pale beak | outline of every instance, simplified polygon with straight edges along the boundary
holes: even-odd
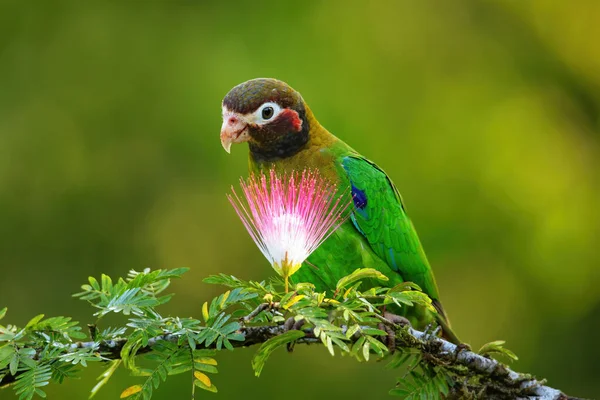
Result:
[[[230,150],[232,143],[241,143],[249,140],[248,129],[247,123],[241,119],[239,115],[233,114],[225,114],[223,117],[223,122],[220,135],[221,142],[223,147],[228,154]]]

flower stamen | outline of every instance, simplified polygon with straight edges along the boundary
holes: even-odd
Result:
[[[351,203],[343,194],[336,197],[336,185],[330,183],[315,171],[305,170],[301,173],[296,172],[279,176],[272,168],[267,176],[263,173],[252,175],[245,181],[241,178],[240,183],[245,201],[240,198],[232,187],[233,195],[228,195],[229,200],[252,238],[272,266],[284,278],[286,293],[288,290],[288,278],[299,270],[303,263],[345,220],[348,216],[346,211]]]

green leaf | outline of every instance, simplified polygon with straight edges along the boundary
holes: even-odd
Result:
[[[11,345],[7,345],[0,347],[0,370],[6,368],[11,361],[15,352],[15,347]]]
[[[206,364],[198,362],[194,362],[194,369],[198,371],[201,371],[211,373],[218,373],[217,367],[213,365]]]
[[[362,333],[373,336],[387,336],[387,332],[384,331],[379,329],[371,328],[366,328],[362,330]]]
[[[67,378],[73,378],[77,376],[77,366],[69,363],[58,362],[60,361],[55,361],[50,364],[52,371],[52,380],[61,383]]]
[[[0,309],[0,320],[2,320],[3,319],[7,312],[7,307],[3,307],[5,308]]]
[[[137,393],[142,391],[142,389],[143,389],[141,385],[134,385],[129,387],[124,390],[123,391],[120,396],[121,399],[129,397]]]
[[[136,353],[142,346],[142,334],[139,330],[130,335],[127,341],[121,350],[120,355],[125,367],[132,369],[134,368],[134,357]]]
[[[212,275],[205,278],[203,280],[204,283],[213,284],[231,287],[233,288],[247,286],[247,284],[234,276],[231,276],[222,273],[218,275]]]
[[[12,375],[16,375],[18,369],[19,363],[19,356],[18,352],[16,352],[14,353],[9,365],[9,370],[11,374]]]
[[[200,388],[204,390],[209,391],[215,393],[217,393],[217,389],[215,385],[211,383],[210,387],[209,385],[208,387],[205,383],[198,379],[195,379],[194,382],[195,385]]]
[[[43,319],[44,315],[45,314],[39,314],[31,319],[26,325],[25,328],[26,330],[33,327],[34,326],[40,321]]]
[[[108,275],[102,274],[101,277],[101,286],[103,291],[109,293],[111,293],[113,289],[113,285],[112,280]]]
[[[263,368],[267,360],[273,351],[282,346],[297,340],[305,336],[304,331],[292,330],[281,335],[271,338],[261,345],[254,357],[252,361],[252,365],[256,376],[260,376]]]
[[[503,347],[506,341],[500,340],[497,341],[493,341],[485,344],[479,349],[478,354],[482,355],[486,355],[501,354],[507,357],[510,361],[514,361],[519,360],[515,353]]]
[[[347,331],[346,333],[346,337],[349,339],[356,333],[361,330],[361,327],[357,324],[353,324],[355,325],[350,326]]]
[[[407,400],[436,399],[443,399],[442,395],[446,395],[449,391],[449,376],[446,370],[442,368],[432,368],[421,365],[416,366],[405,376],[398,380],[397,387],[389,392],[392,395],[400,396]]]
[[[135,399],[141,398],[146,399],[150,398],[154,389],[158,388],[161,382],[165,381],[170,371],[176,368],[181,369],[181,366],[185,364],[191,365],[192,361],[190,349],[186,346],[181,347],[174,343],[166,341],[158,341],[153,347],[153,352],[146,355],[144,358],[155,365],[152,369],[132,368],[132,374],[139,376],[145,376],[146,379],[142,385],[137,385],[141,389],[129,394],[125,397],[131,396]]]
[[[379,271],[375,269],[369,268],[364,268],[360,269],[357,269],[349,275],[342,278],[338,281],[336,287],[336,292],[358,281],[366,279],[376,279],[382,281],[386,281],[390,279]]]
[[[27,329],[34,331],[37,333],[43,333],[48,336],[48,340],[53,341],[60,341],[63,339],[69,342],[73,341],[70,339],[85,339],[87,336],[81,332],[81,328],[77,321],[72,321],[70,317],[65,317],[60,316],[56,317],[52,317],[42,320],[38,320]],[[37,319],[36,316],[30,323]]]
[[[416,350],[404,349],[398,349],[395,353],[392,359],[386,366],[387,369],[394,369],[399,368],[404,366],[414,357],[420,357],[420,353]]]
[[[355,341],[351,348],[350,353],[360,361],[361,360],[360,356],[361,357],[359,352],[361,351],[362,347],[365,342],[366,341],[365,336],[361,336],[357,341]]]
[[[88,276],[88,280],[92,288],[97,291],[100,291],[100,286],[98,282],[95,278],[90,276],[89,278]]]
[[[365,342],[362,349],[363,351],[363,356],[366,362],[367,361],[369,360],[370,350],[370,343],[367,341],[365,341]]]
[[[422,290],[419,285],[413,282],[403,282],[389,289],[388,293],[415,290],[421,292],[422,292]]]
[[[35,365],[34,367],[19,375],[14,388],[16,394],[19,395],[19,400],[29,400],[33,398],[34,394],[37,394],[42,397],[46,397],[46,393],[39,388],[47,385],[52,377],[52,373],[50,365]]]
[[[433,307],[431,298],[427,294],[414,290],[409,291],[404,291],[388,292],[386,299],[385,304],[394,303],[400,307],[404,304],[410,306],[417,304],[425,307],[433,313],[437,313],[436,309]]]
[[[100,283],[93,277],[89,277],[89,285],[82,285],[83,292],[73,295],[87,301],[99,309],[95,316],[101,317],[111,312],[120,313],[127,315],[132,313],[136,315],[157,315],[153,308],[169,301],[172,295],[158,297],[157,295],[166,289],[170,284],[170,279],[179,277],[188,270],[184,267],[172,270],[159,270],[151,271],[147,269],[142,272],[131,270],[126,281],[120,277],[116,282],[108,276],[103,274]]]
[[[365,337],[370,344],[371,349],[380,356],[382,356],[389,351],[388,347],[376,338],[369,336]]]

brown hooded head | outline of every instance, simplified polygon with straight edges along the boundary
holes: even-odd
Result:
[[[309,124],[306,117],[306,108],[301,95],[284,82],[275,79],[265,78],[261,78],[248,81],[234,87],[225,97],[222,102],[223,112],[223,123],[220,136],[223,146],[228,153],[232,143],[248,142],[251,154],[258,161],[272,161],[292,156],[302,149],[309,139]]]

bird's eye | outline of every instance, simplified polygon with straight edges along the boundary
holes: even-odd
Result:
[[[264,120],[268,120],[272,118],[274,114],[274,110],[273,107],[269,106],[262,108],[262,117]]]
[[[257,109],[254,114],[254,120],[258,125],[262,125],[268,123],[272,120],[277,117],[282,110],[278,104],[274,102],[266,102]]]

